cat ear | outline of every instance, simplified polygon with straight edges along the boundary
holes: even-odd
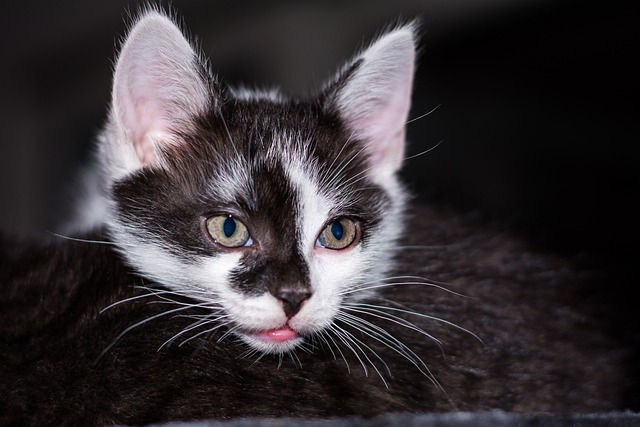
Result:
[[[372,173],[382,179],[394,174],[401,165],[404,157],[405,127],[409,111],[415,60],[415,41],[418,23],[414,22],[398,28],[384,35],[348,64],[329,87],[328,96],[330,108],[335,108],[355,138],[364,142],[367,146]]]
[[[205,66],[178,27],[166,16],[156,11],[149,11],[142,16],[131,30],[121,50],[115,70],[112,95],[111,126],[117,141],[121,167],[129,171],[145,166],[158,164],[161,160],[161,153],[180,145],[178,133],[187,126],[193,117],[206,111],[211,101],[210,90],[210,77]]]

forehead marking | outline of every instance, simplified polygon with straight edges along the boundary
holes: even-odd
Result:
[[[212,177],[209,182],[210,192],[215,195],[223,201],[227,203],[234,203],[240,195],[247,195],[251,194],[251,181],[249,167],[246,163],[236,158],[228,159],[228,164],[215,165],[220,169],[212,171]]]
[[[324,196],[316,182],[314,173],[308,166],[308,161],[304,161],[299,158],[292,158],[285,166],[285,170],[291,182],[293,187],[298,194],[298,209],[299,215],[297,219],[297,224],[300,235],[300,247],[301,253],[307,256],[315,243],[316,238],[322,227],[328,219],[331,208],[330,200]],[[307,164],[307,168],[302,167],[303,164]]]

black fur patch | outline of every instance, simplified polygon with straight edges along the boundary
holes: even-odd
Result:
[[[207,114],[193,119],[194,127],[177,132],[181,146],[164,151],[167,168],[147,168],[115,185],[113,191],[122,223],[131,224],[140,238],[154,238],[171,249],[174,255],[182,257],[214,255],[224,249],[215,245],[201,225],[204,218],[217,214],[233,214],[247,225],[258,250],[248,250],[242,259],[242,265],[234,272],[232,285],[249,294],[260,294],[267,290],[276,291],[280,285],[309,290],[308,268],[298,248],[300,233],[296,228],[300,198],[285,172],[291,153],[301,153],[306,166],[312,165],[318,176],[320,190],[341,201],[331,215],[352,217],[360,223],[362,231],[362,244],[366,245],[368,236],[375,231],[390,197],[367,177],[368,154],[363,141],[355,140],[334,111],[318,101],[239,100],[222,89],[213,89],[212,94],[222,94]],[[224,177],[238,173],[238,167],[249,181],[240,188],[229,188]]]

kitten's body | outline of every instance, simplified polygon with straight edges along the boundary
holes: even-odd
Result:
[[[247,355],[247,345],[229,336],[218,342],[224,331],[198,337],[180,346],[182,338],[157,351],[166,341],[192,322],[188,319],[167,314],[132,330],[101,356],[117,336],[132,324],[182,306],[152,296],[114,306],[101,314],[103,308],[126,297],[147,293],[131,286],[152,284],[134,274],[107,245],[61,241],[46,249],[24,248],[18,257],[3,244],[0,325],[1,346],[0,423],[105,424],[112,422],[135,424],[166,420],[247,416],[323,417],[356,414],[367,416],[393,411],[503,410],[562,413],[603,411],[625,407],[626,355],[605,332],[592,307],[576,301],[575,296],[596,279],[557,257],[532,252],[526,245],[488,226],[482,227],[472,221],[424,207],[416,210],[411,226],[415,233],[404,243],[428,247],[402,250],[396,273],[417,275],[447,282],[449,288],[463,296],[425,285],[398,286],[382,291],[372,303],[406,308],[451,321],[477,334],[483,342],[454,327],[438,321],[398,313],[442,341],[442,346],[416,332],[370,316],[366,319],[389,330],[425,360],[441,389],[407,360],[371,338],[355,334],[381,357],[367,354],[388,383],[388,388],[366,359],[367,376],[357,358],[343,346],[341,354],[320,343],[312,352],[300,351],[293,357]],[[202,310],[194,309],[175,314],[201,314]]]
[[[370,416],[386,412],[502,409],[518,411],[593,411],[625,407],[625,352],[610,353],[617,345],[605,335],[592,310],[571,298],[589,277],[560,259],[534,254],[516,240],[427,208],[416,208],[406,241],[398,243],[405,225],[405,194],[396,174],[402,162],[413,67],[415,25],[401,26],[384,36],[345,67],[317,98],[291,101],[272,93],[234,92],[220,84],[172,22],[161,14],[150,12],[136,24],[123,47],[116,67],[111,114],[100,144],[101,171],[97,203],[104,211],[85,226],[103,230],[93,243],[60,241],[48,246],[11,249],[15,242],[3,242],[0,270],[0,363],[1,421],[23,423],[140,423],[166,420],[247,416],[334,416],[352,414]]]

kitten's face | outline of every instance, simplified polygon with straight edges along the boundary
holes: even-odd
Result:
[[[413,64],[412,29],[405,27],[383,38],[356,60],[316,100],[293,102],[272,95],[236,94],[214,82],[175,26],[160,14],[147,14],[133,29],[120,56],[115,74],[112,117],[100,148],[111,185],[110,233],[124,255],[139,272],[174,291],[194,298],[218,314],[218,320],[253,348],[265,352],[285,352],[301,344],[305,338],[330,328],[344,302],[362,297],[384,277],[402,227],[403,194],[395,175],[402,159],[404,130]],[[402,48],[405,64],[392,64],[389,55]]]

